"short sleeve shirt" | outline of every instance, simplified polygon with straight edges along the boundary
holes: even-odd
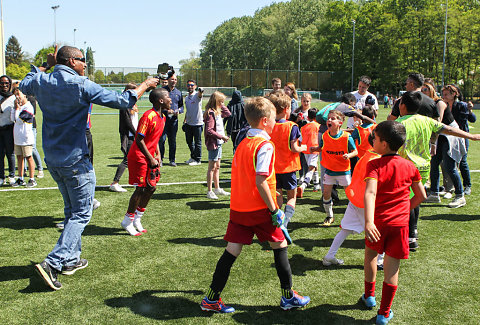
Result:
[[[366,168],[365,179],[373,179],[377,180],[377,192],[375,200],[374,224],[378,225],[401,226],[407,226],[409,222],[410,206],[410,200],[409,196],[410,190],[410,186],[415,182],[421,182],[421,177],[417,168],[409,161],[397,155],[385,155],[377,159],[369,161]]]
[[[338,172],[340,171],[333,171],[328,169],[324,172],[328,175],[332,176],[349,175],[351,174],[351,170]],[[348,152],[351,152],[357,149],[356,148],[355,142],[351,134],[349,134],[348,143]],[[323,149],[323,140],[320,134],[319,136],[319,147]],[[338,138],[342,135],[344,131],[340,131],[337,135],[331,137],[335,139]]]
[[[268,142],[261,146],[257,153],[256,162],[256,175],[269,176],[273,170],[273,166],[272,159],[274,151],[274,148],[271,142]],[[269,141],[270,137],[265,131],[257,129],[249,129],[247,135],[250,137],[256,136],[260,136]]]
[[[137,133],[143,136],[145,144],[150,154],[154,155],[160,136],[162,135],[165,123],[165,117],[161,116],[159,112],[155,111],[154,109],[150,109],[143,114],[138,124]],[[135,140],[130,150],[133,154],[129,154],[129,159],[133,156],[139,160],[145,158],[143,154],[138,147]]]
[[[202,101],[202,98],[198,98],[198,92],[194,91],[192,94],[188,94],[185,98],[185,104],[186,110],[185,121],[187,125],[196,126],[203,125]]]
[[[417,168],[422,172],[430,170],[430,162],[431,158],[429,145],[432,134],[440,132],[443,128],[444,124],[426,116],[417,114],[413,115],[406,115],[396,120],[406,127],[406,140],[404,145],[398,150],[398,154],[414,163]]]
[[[438,110],[435,103],[432,98],[420,92],[422,98],[418,112],[418,114],[429,117],[437,119],[439,116]],[[391,112],[391,115],[398,117],[400,116],[400,110],[399,108],[400,100],[397,100],[394,105]]]

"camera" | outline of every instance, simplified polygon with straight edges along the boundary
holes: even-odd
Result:
[[[157,78],[161,80],[166,80],[172,75],[175,73],[173,66],[172,66],[167,63],[161,63],[163,64],[159,64],[157,68],[157,76],[154,77]]]

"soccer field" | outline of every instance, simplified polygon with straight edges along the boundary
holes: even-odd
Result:
[[[47,171],[34,190],[0,188],[1,207],[0,214],[0,303],[2,307],[0,318],[1,324],[146,324],[167,322],[187,324],[372,324],[377,310],[366,310],[357,302],[364,290],[363,273],[364,234],[349,236],[337,255],[346,261],[344,265],[323,267],[322,260],[339,228],[340,221],[347,204],[344,192],[340,191],[340,203],[334,206],[335,224],[327,228],[320,226],[324,218],[320,192],[314,193],[309,187],[302,198],[297,200],[296,212],[289,226],[294,243],[289,249],[294,288],[301,294],[311,296],[311,303],[304,309],[285,312],[279,308],[280,290],[271,249],[255,240],[251,246],[246,246],[234,265],[222,299],[237,310],[234,314],[213,314],[201,311],[199,305],[210,282],[217,261],[226,246],[223,237],[229,218],[229,199],[207,200],[205,183],[208,153],[203,145],[201,166],[189,166],[182,163],[190,157],[183,133],[180,128],[177,137],[177,167],[161,167],[162,178],[142,220],[148,233],[138,237],[128,236],[120,225],[134,188],[128,187],[128,193],[112,193],[107,190],[121,157],[118,129],[118,116],[115,110],[95,107],[92,116],[97,185],[96,198],[102,203],[84,232],[82,257],[88,259],[89,266],[71,276],[59,276],[64,288],[53,293],[34,272],[33,265],[42,261],[55,244],[60,232],[54,224],[63,220],[63,202],[58,189],[43,189],[57,186]],[[395,314],[391,324],[478,324],[480,261],[479,173],[472,172],[473,189],[465,207],[453,210],[446,207],[449,201],[445,200],[440,204],[422,204],[419,223],[419,249],[401,264],[399,286],[392,308]],[[229,189],[232,147],[229,141],[224,147],[220,176],[224,188]],[[480,170],[480,143],[471,143],[469,156],[470,170]],[[381,300],[382,271],[377,274],[377,305]],[[378,121],[384,121],[388,111],[382,108]],[[129,176],[126,171],[120,183],[126,184]]]

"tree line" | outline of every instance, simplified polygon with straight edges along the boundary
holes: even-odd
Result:
[[[386,0],[354,1],[312,0],[293,0],[273,4],[257,10],[253,16],[236,17],[226,21],[207,34],[201,45],[200,54],[181,61],[187,68],[224,69],[242,69],[297,70],[299,57],[298,46],[300,41],[300,60],[301,70],[339,72],[349,77],[352,67],[353,25],[355,20],[354,87],[359,76],[366,74],[373,78],[372,89],[383,92],[390,92],[402,90],[408,72],[417,71],[441,84],[444,46],[446,0]],[[449,0],[444,79],[446,83],[456,83],[460,85],[466,96],[480,96],[480,0]],[[342,86],[342,90],[350,90],[351,78],[346,76]]]

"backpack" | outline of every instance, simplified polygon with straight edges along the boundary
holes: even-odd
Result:
[[[328,115],[330,111],[336,109],[337,106],[341,104],[341,102],[335,102],[337,103],[332,103],[326,106],[317,112],[316,117],[316,121],[321,124],[326,125],[327,119],[328,119]]]

